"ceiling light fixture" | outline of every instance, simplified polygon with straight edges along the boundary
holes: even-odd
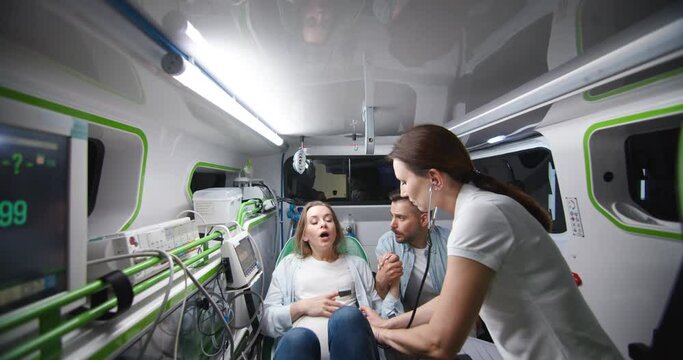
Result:
[[[168,53],[162,61],[162,66],[166,72],[170,74],[182,84],[215,105],[241,122],[277,146],[283,145],[283,139],[231,96],[211,78],[204,73],[200,68],[176,54]],[[178,62],[182,62],[182,66],[179,66]]]
[[[489,139],[487,141],[488,144],[494,144],[502,141],[506,139],[506,136],[504,135],[498,135],[500,136],[496,136]]]

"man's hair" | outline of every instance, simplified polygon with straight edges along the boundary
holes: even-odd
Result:
[[[409,200],[407,196],[401,196],[400,192],[399,190],[395,190],[391,192],[390,192],[388,197],[392,203],[395,202],[402,200]]]
[[[389,195],[389,198],[392,203],[400,201],[406,201],[410,204],[413,209],[415,213],[420,214],[424,213],[418,209],[420,208],[418,208],[412,203],[407,196],[401,196],[400,191],[401,190],[394,190],[396,191],[392,191]]]

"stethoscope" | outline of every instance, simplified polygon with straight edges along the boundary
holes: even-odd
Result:
[[[410,320],[406,328],[410,328],[414,319],[419,302],[420,297],[422,292],[425,281],[430,268],[430,263],[432,248],[431,234],[431,230],[434,224],[438,208],[436,208],[431,212],[432,204],[432,200],[433,184],[431,184],[428,191],[429,195],[428,202],[428,213],[429,219],[427,229],[427,244],[428,248],[427,255],[427,261],[425,271],[421,280],[419,288],[414,304]]]

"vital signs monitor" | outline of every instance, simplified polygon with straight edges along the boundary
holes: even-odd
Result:
[[[85,252],[87,221],[87,122],[78,119],[6,99],[1,99],[0,107],[0,197],[0,315],[67,290],[72,290],[85,284]]]

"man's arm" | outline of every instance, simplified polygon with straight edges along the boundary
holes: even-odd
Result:
[[[381,236],[375,249],[375,254],[377,258],[378,267],[375,279],[375,289],[382,299],[384,299],[391,288],[393,278],[397,269],[393,266],[385,267],[386,263],[385,259],[389,253],[395,253],[392,244],[394,241],[393,233],[387,232]],[[400,298],[400,288],[399,290],[399,294],[395,294],[396,298]],[[401,272],[398,276],[398,280],[400,281],[400,277],[402,273],[402,267]],[[398,260],[398,256],[394,257]],[[388,273],[391,269],[392,273]],[[399,260],[399,265],[401,265]]]
[[[380,296],[384,299],[391,289],[393,294],[396,298],[400,298],[400,279],[403,272],[402,264],[398,256],[393,253],[387,253],[378,258],[378,270],[376,275],[375,288]]]

